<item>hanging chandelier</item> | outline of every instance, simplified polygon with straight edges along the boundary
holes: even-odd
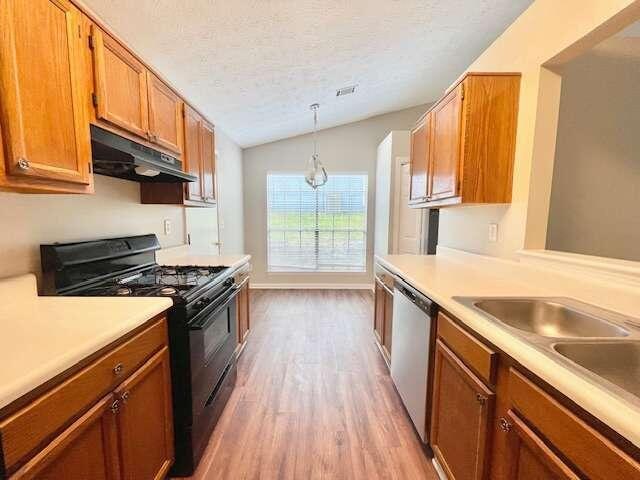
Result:
[[[314,118],[313,143],[314,144],[313,155],[309,158],[305,178],[306,182],[314,189],[316,189],[320,186],[324,185],[328,181],[328,176],[326,171],[319,159],[318,149],[317,132],[318,113],[319,105],[317,102],[309,106],[313,112]]]

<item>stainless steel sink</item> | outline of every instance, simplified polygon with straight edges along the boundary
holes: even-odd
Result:
[[[625,337],[629,335],[628,330],[605,319],[607,312],[596,315],[571,307],[560,299],[524,298],[494,298],[492,299],[476,299],[472,302],[474,307],[490,315],[501,322],[511,327],[543,337],[564,338],[584,338],[597,337],[602,338]]]
[[[640,398],[640,342],[624,341],[610,342],[600,341],[598,342],[586,342],[558,343],[553,345],[553,350],[578,365]]]
[[[523,339],[532,346],[587,380],[608,390],[640,407],[640,320],[566,297],[454,297],[455,300],[479,313],[488,320],[509,330],[516,336]]]

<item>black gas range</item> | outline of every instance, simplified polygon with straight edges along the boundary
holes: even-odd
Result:
[[[233,273],[229,268],[214,266],[164,266],[156,263],[156,251],[161,248],[155,234],[64,244],[41,245],[44,293],[51,295],[82,296],[147,296],[170,297],[174,304],[168,314],[174,417],[175,452],[176,456],[172,476],[190,476],[197,466],[213,429],[234,387],[236,378],[237,317],[236,296],[239,290]]]

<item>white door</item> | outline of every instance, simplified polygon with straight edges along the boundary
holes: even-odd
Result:
[[[399,181],[399,201],[397,209],[397,227],[395,230],[397,233],[397,254],[421,254],[421,243],[423,210],[411,208],[408,206],[410,191],[410,166],[408,162],[403,161],[400,168]]]

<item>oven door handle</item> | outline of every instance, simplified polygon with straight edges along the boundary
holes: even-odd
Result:
[[[199,313],[189,324],[189,330],[204,330],[215,320],[215,316],[221,311],[228,306],[229,303],[238,295],[239,291],[236,287],[230,289],[230,293],[226,295],[218,302],[217,302],[212,306]]]

